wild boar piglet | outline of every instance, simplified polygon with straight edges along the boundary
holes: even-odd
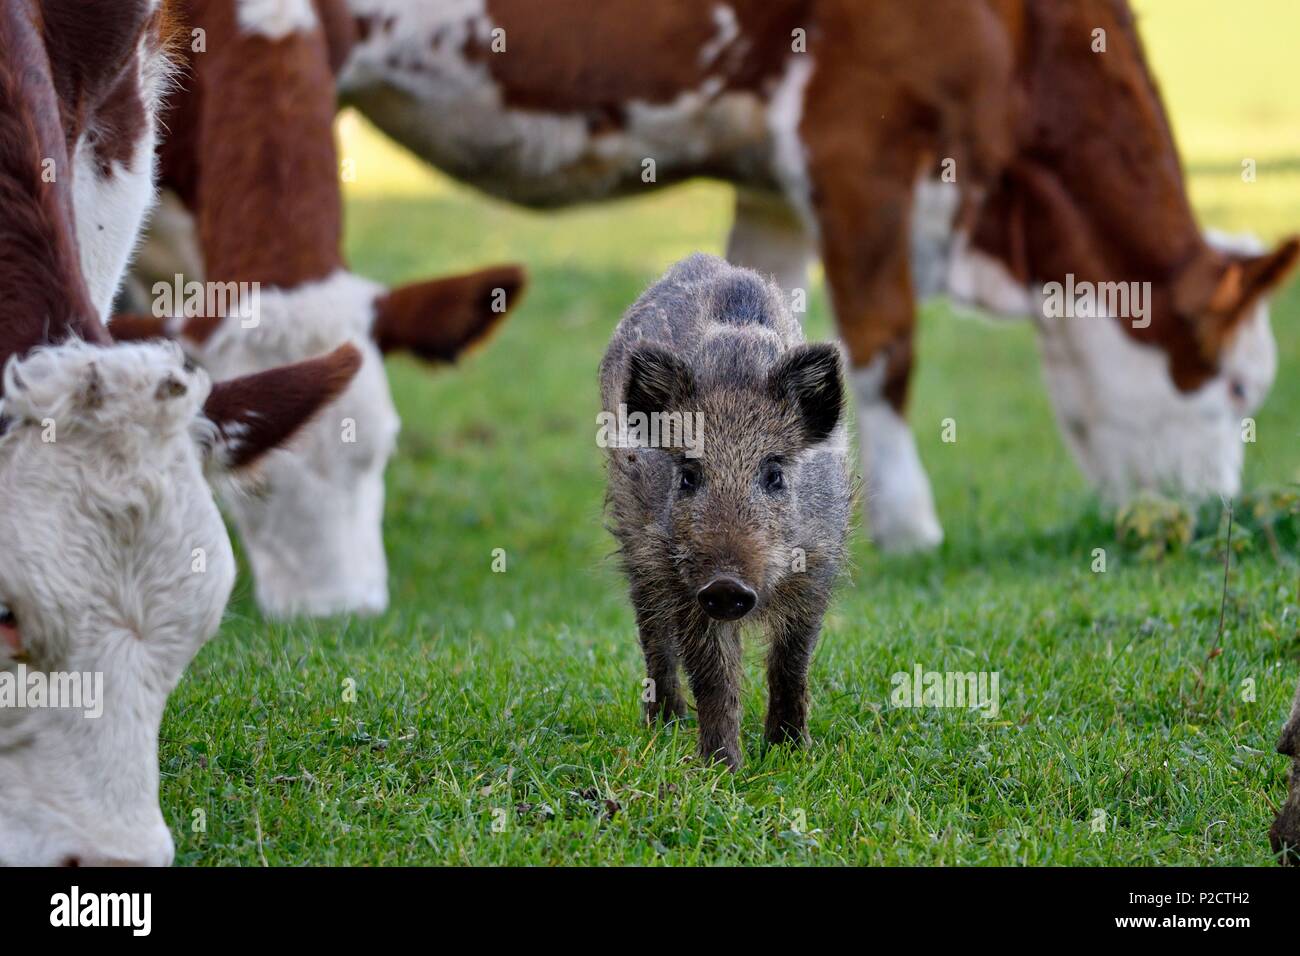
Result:
[[[767,743],[806,740],[808,666],[843,558],[851,511],[852,487],[843,414],[843,379],[838,346],[807,343],[778,286],[757,274],[703,254],[679,262],[629,309],[616,329],[600,370],[608,464],[607,506],[629,584],[647,670],[646,720],[685,717],[686,705],[678,680],[679,661],[684,667],[697,705],[700,755],[740,766],[741,629],[745,624],[764,627],[769,637]]]

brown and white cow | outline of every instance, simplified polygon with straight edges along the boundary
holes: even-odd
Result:
[[[0,864],[167,864],[174,846],[159,806],[158,736],[164,705],[190,660],[218,627],[236,574],[231,546],[204,474],[242,469],[279,444],[348,385],[361,360],[350,345],[322,358],[215,385],[171,343],[113,344],[99,317],[104,303],[112,299],[151,197],[152,148],[169,21],[157,0],[8,0],[0,6],[0,478],[0,676],[8,691],[0,700]]]
[[[450,361],[487,337],[518,299],[525,280],[520,267],[504,266],[388,290],[349,271],[343,260],[340,173],[332,126],[336,102],[322,15],[334,0],[329,0],[206,0],[182,0],[176,10],[186,29],[182,89],[170,98],[164,121],[168,134],[160,149],[160,183],[175,193],[196,227],[198,260],[184,268],[184,283],[206,280],[210,288],[257,288],[256,316],[198,314],[168,325],[190,356],[216,377],[243,374],[299,360],[351,342],[363,353],[362,367],[329,416],[306,428],[291,450],[264,463],[259,494],[225,496],[253,567],[256,597],[264,612],[277,615],[381,612],[388,604],[387,568],[382,535],[385,467],[394,449],[400,423],[389,392],[381,353],[402,349],[430,361]],[[158,318],[150,315],[114,318],[112,331],[117,338],[150,336],[161,331]],[[164,238],[184,243],[185,233]],[[169,274],[160,289],[174,286]]]
[[[1125,0],[786,0],[601,0],[346,0],[355,20],[336,24],[341,96],[427,161],[488,193],[543,208],[646,190],[647,159],[659,186],[699,175],[723,178],[739,187],[728,257],[800,287],[810,255],[821,253],[841,337],[851,356],[871,528],[877,543],[896,550],[936,545],[942,538],[929,483],[903,415],[912,365],[916,298],[937,291],[996,310],[1035,315],[1051,395],[1066,439],[1088,477],[1112,500],[1152,487],[1194,496],[1238,491],[1243,453],[1239,423],[1262,402],[1275,373],[1275,349],[1263,303],[1300,257],[1295,239],[1268,255],[1215,248],[1203,238],[1191,211],[1172,135]],[[1147,313],[1137,322],[1099,311],[1096,318],[1055,319],[1041,304],[1044,285],[1066,283],[1151,283]],[[1093,51],[1102,30],[1106,51]]]

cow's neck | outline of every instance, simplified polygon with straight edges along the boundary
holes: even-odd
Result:
[[[332,131],[336,103],[325,40],[319,30],[296,30],[277,37],[251,32],[236,22],[232,4],[195,0],[191,3],[192,23],[207,30],[207,52],[190,56],[195,83],[172,108],[175,141],[162,151],[165,184],[174,187],[197,218],[207,280],[221,282],[257,282],[269,287],[292,288],[328,277],[341,268],[342,219],[338,161]]]
[[[1144,281],[1167,285],[1175,274],[1207,250],[1191,210],[1173,136],[1130,15],[1124,5],[1092,0],[1069,6],[1049,0],[1029,0],[1030,26],[1023,79],[1029,104],[1021,155],[1009,173],[1009,215],[1022,217],[1023,248],[1003,250],[1032,282],[1057,282],[1071,275],[1078,281]],[[1104,31],[1105,51],[1095,50],[1099,29]]]

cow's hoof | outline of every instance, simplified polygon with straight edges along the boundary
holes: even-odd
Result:
[[[877,511],[873,509],[869,517],[872,540],[880,550],[893,554],[905,554],[929,551],[936,548],[943,542],[944,533],[931,504],[927,501],[915,501],[901,507]]]

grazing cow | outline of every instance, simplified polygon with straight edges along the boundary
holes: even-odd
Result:
[[[259,494],[231,496],[225,499],[251,560],[258,604],[271,615],[381,612],[388,604],[387,571],[382,535],[385,471],[400,425],[387,384],[381,353],[402,349],[431,361],[451,361],[487,336],[517,301],[525,279],[514,265],[388,290],[347,270],[342,257],[342,207],[332,123],[337,103],[322,22],[308,0],[185,0],[176,11],[190,31],[182,90],[169,99],[159,175],[195,220],[201,263],[185,268],[184,286],[207,278],[206,289],[230,290],[257,289],[254,307],[237,315],[193,308],[184,320],[164,323],[152,316],[118,316],[110,326],[118,339],[175,333],[189,355],[216,377],[243,374],[316,355],[349,341],[364,355],[361,370],[337,405],[340,415],[307,428],[291,450],[266,461]],[[180,314],[182,296],[171,295],[171,306]],[[168,275],[161,290],[175,285]]]
[[[113,345],[100,319],[102,303],[112,298],[151,195],[152,143],[169,19],[157,0],[6,0],[0,9],[0,481],[0,864],[167,864],[173,856],[173,843],[159,806],[158,732],[167,697],[200,647],[217,629],[234,580],[235,558],[203,471],[235,471],[255,463],[347,386],[361,359],[350,345],[315,360],[215,385],[171,343]]]
[[[821,253],[837,324],[851,356],[870,523],[877,543],[896,550],[932,546],[943,538],[927,478],[903,415],[912,365],[916,297],[946,290],[960,300],[1037,317],[1049,389],[1066,439],[1088,477],[1112,500],[1152,487],[1194,495],[1238,491],[1242,458],[1239,422],[1261,402],[1272,383],[1276,356],[1263,302],[1300,257],[1296,239],[1265,255],[1216,249],[1202,237],[1190,209],[1176,148],[1125,0],[915,0],[906,4],[850,0],[660,0],[551,0],[346,0],[355,20],[337,26],[341,95],[392,136],[444,171],[491,194],[539,208],[614,197],[704,174],[739,187],[727,257],[799,287],[812,252]],[[1039,296],[1053,282],[1114,293],[1092,318],[1058,318]],[[1142,316],[1116,315],[1117,294],[1143,294]]]

